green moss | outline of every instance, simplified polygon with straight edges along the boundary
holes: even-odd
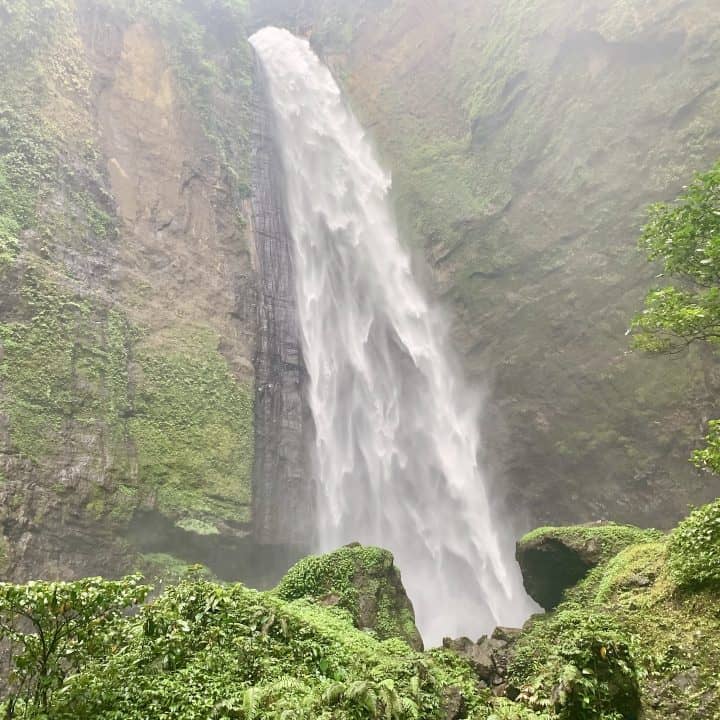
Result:
[[[8,561],[8,551],[7,542],[4,536],[0,535],[0,575],[4,575],[7,569]],[[0,474],[0,482],[2,482],[1,472]]]
[[[0,406],[10,417],[10,438],[15,448],[27,458],[37,463],[52,456],[63,441],[63,431],[69,423],[85,424],[100,420],[111,426],[118,423],[117,373],[123,361],[114,356],[117,349],[104,343],[105,329],[112,337],[117,317],[92,307],[85,298],[74,295],[52,281],[39,269],[29,268],[25,274],[20,312],[26,319],[0,325],[0,340],[4,350],[0,371],[6,392],[0,400]]]
[[[379,548],[359,546],[345,547],[329,554],[304,558],[289,570],[275,591],[284,600],[307,598],[334,605],[348,611],[357,627],[369,629],[380,639],[401,638],[416,646],[421,645],[412,610],[401,586],[399,573],[395,567],[392,554]]]
[[[94,518],[108,517],[116,523],[126,524],[140,500],[153,498],[158,509],[169,516],[194,518],[206,528],[216,519],[245,523],[249,518],[251,468],[253,460],[253,389],[237,382],[218,350],[218,339],[207,330],[190,330],[164,340],[160,347],[143,344],[138,333],[120,312],[100,309],[49,279],[39,269],[29,269],[24,278],[21,313],[28,319],[0,325],[0,341],[4,350],[0,370],[5,389],[0,406],[10,419],[10,439],[17,451],[37,464],[51,463],[55,454],[61,451],[68,428],[99,427],[107,444],[116,449],[114,472],[119,481],[112,492],[98,486],[86,508]],[[137,450],[138,479],[129,478],[128,442]],[[131,363],[137,377],[130,378]]]
[[[184,518],[176,523],[176,526],[186,531],[205,536],[212,535],[218,535],[219,531],[213,524],[193,518]]]
[[[596,575],[595,600],[599,603],[603,603],[623,592],[631,592],[636,593],[639,587],[650,585],[660,576],[666,557],[666,540],[655,542],[651,542],[627,547],[600,569]],[[587,585],[593,585],[592,581]]]
[[[202,566],[195,564],[189,564],[171,554],[163,553],[148,553],[139,555],[136,570],[156,583],[175,583],[193,578],[198,579],[212,579],[212,573]]]
[[[6,215],[0,215],[0,271],[3,266],[12,264],[18,255],[20,248],[19,233],[20,235],[20,226],[15,219]]]
[[[594,525],[582,525],[562,527],[542,527],[534,530],[526,535],[518,542],[519,546],[529,545],[543,538],[558,539],[571,548],[585,550],[592,545],[592,553],[598,562],[604,562],[616,556],[621,550],[630,545],[641,543],[652,543],[663,537],[663,532],[651,529],[642,529],[637,527],[612,523],[605,523]]]
[[[219,339],[212,331],[201,328],[187,328],[162,338],[138,344],[135,359],[139,369],[132,415],[128,421],[128,428],[137,448],[141,492],[154,497],[158,510],[171,517],[187,517],[209,522],[218,519],[245,523],[249,518],[254,441],[253,432],[253,392],[250,386],[237,381],[218,349]]]

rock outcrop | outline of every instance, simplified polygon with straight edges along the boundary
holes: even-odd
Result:
[[[577,585],[592,568],[616,555],[627,546],[645,542],[655,542],[663,535],[654,530],[643,530],[630,526],[622,526],[609,523],[598,523],[590,525],[561,528],[540,528],[527,535],[517,543],[516,556],[522,572],[524,584],[528,594],[546,610],[553,610],[563,599],[565,591]]]
[[[276,589],[279,596],[286,600],[305,598],[311,599],[326,607],[338,607],[350,612],[356,627],[369,631],[381,639],[398,637],[408,642],[415,650],[422,650],[423,643],[415,624],[414,610],[402,583],[400,572],[394,564],[394,557],[388,550],[352,544],[326,555],[306,557],[290,569]]]
[[[446,638],[443,642],[443,648],[454,652],[469,662],[475,673],[481,687],[491,689],[495,696],[507,696],[513,699],[517,696],[517,688],[508,689],[508,670],[512,657],[513,646],[518,639],[522,631],[518,629],[497,627],[490,637],[484,636],[474,643],[466,637],[455,639]]]

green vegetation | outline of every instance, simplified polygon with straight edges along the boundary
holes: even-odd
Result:
[[[286,575],[275,591],[284,601],[306,598],[337,606],[349,612],[356,627],[372,630],[379,639],[383,640],[395,637],[402,638],[415,647],[421,647],[422,642],[415,626],[412,609],[402,587],[398,571],[395,567],[392,554],[382,548],[358,546],[345,547],[327,555],[307,557],[297,563]]]
[[[696,510],[674,530],[671,536],[668,549],[668,561],[671,574],[678,585],[688,588],[701,587],[711,585],[720,590],[720,499],[712,503]]]
[[[653,290],[647,297],[644,311],[634,321],[634,346],[642,350],[661,353],[680,353],[698,341],[715,347],[720,341],[720,162],[712,170],[697,177],[674,204],[657,204],[651,208],[649,221],[644,230],[641,243],[650,261],[661,260],[665,275],[675,280],[675,284]],[[693,458],[696,465],[720,472],[720,421],[711,421],[705,447],[695,452]]]
[[[253,434],[253,392],[251,387],[238,383],[218,350],[219,339],[210,331],[200,330],[175,334],[151,345],[140,343],[136,349],[136,361],[140,369],[128,430],[138,449],[139,472],[143,482],[142,493],[155,495],[158,510],[171,517],[184,516],[205,534],[212,533],[212,520],[248,521],[254,441]]]
[[[545,708],[552,718],[559,717],[604,719],[636,716],[631,709],[638,697],[646,720],[664,720],[668,717],[689,720],[699,717],[713,717],[720,712],[720,684],[716,670],[720,663],[720,616],[717,612],[720,588],[707,569],[717,567],[718,537],[716,532],[717,502],[692,513],[669,537],[652,531],[637,530],[638,542],[627,545],[615,555],[608,555],[573,588],[567,590],[563,601],[554,612],[535,617],[526,627],[514,650],[515,654],[510,667],[510,683],[519,692],[518,701],[532,708]],[[557,532],[549,528],[550,538]]]
[[[133,576],[118,582],[109,582],[96,578],[70,583],[50,583],[32,582],[23,586],[0,584],[0,639],[7,647],[14,671],[8,677],[9,686],[4,705],[4,717],[46,717],[65,680],[79,671],[95,658],[105,657],[124,641],[123,612],[144,601],[150,588],[139,584],[141,577]]]
[[[637,718],[640,703],[637,672],[630,649],[630,639],[611,617],[595,612],[566,606],[548,618],[536,621],[519,643],[510,669],[513,681],[521,690],[517,700],[533,709],[552,713],[552,717],[564,720]]]
[[[635,320],[635,346],[645,350],[664,352],[676,352],[699,340],[714,343],[720,342],[720,162],[709,172],[697,177],[675,204],[659,204],[651,207],[649,223],[645,227],[641,243],[651,261],[660,260],[667,275],[676,279],[679,285],[651,291],[646,301],[646,310]]]
[[[605,523],[593,525],[582,525],[563,527],[545,527],[534,530],[524,536],[518,543],[519,547],[531,545],[540,539],[547,539],[558,540],[568,547],[583,552],[595,564],[609,560],[614,557],[627,546],[648,542],[654,542],[663,537],[661,532],[654,530],[646,530],[631,526],[612,523]]]
[[[14,648],[11,693],[0,707],[9,718],[68,720],[137,720],[153,717],[181,720],[381,720],[444,720],[449,717],[476,720],[636,720],[640,713],[647,720],[710,718],[720,713],[720,625],[718,584],[677,581],[672,556],[687,551],[681,540],[693,526],[692,556],[713,557],[718,539],[706,530],[715,528],[718,508],[711,506],[693,514],[670,538],[637,530],[638,542],[604,558],[575,588],[569,589],[557,611],[533,617],[509,652],[507,697],[497,698],[479,685],[471,664],[449,650],[416,651],[401,637],[380,638],[377,629],[364,625],[356,600],[365,605],[374,597],[402,590],[389,552],[355,545],[297,563],[273,592],[257,592],[240,585],[224,586],[204,579],[202,567],[188,567],[169,555],[147,555],[142,562],[165,581],[178,581],[134,614],[122,610],[142,602],[151,591],[135,577],[111,584],[97,579],[68,583],[32,583],[26,586],[0,585],[0,641],[10,641]],[[403,603],[393,603],[390,615],[402,614]]]
[[[10,435],[14,446],[27,458],[37,463],[56,452],[63,441],[63,431],[67,423],[118,422],[118,415],[127,408],[127,370],[124,356],[127,339],[127,326],[117,313],[102,315],[85,299],[75,295],[47,278],[44,272],[34,267],[27,267],[21,291],[22,305],[18,307],[18,315],[29,319],[0,324],[0,338],[4,351],[0,366],[0,376],[8,393],[0,401],[0,406],[9,416],[11,423]]]
[[[338,608],[324,608],[304,600],[284,601],[274,593],[260,593],[238,585],[225,587],[198,579],[186,579],[133,614],[120,615],[121,610],[143,600],[149,590],[134,577],[115,583],[92,580],[73,583],[35,583],[25,586],[5,586],[0,610],[13,619],[0,626],[0,636],[19,645],[24,651],[12,657],[18,671],[16,688],[2,707],[6,717],[65,720],[164,717],[182,720],[217,718],[324,720],[400,720],[440,718],[443,692],[454,681],[471,693],[470,707],[478,706],[484,695],[472,686],[469,668],[448,655],[423,656],[398,639],[382,641],[353,627],[347,612]],[[31,627],[15,627],[19,614],[37,618]],[[59,637],[47,662],[42,640]]]
[[[138,556],[138,570],[151,581],[158,584],[176,584],[184,580],[194,579],[214,580],[212,573],[202,565],[188,563],[170,554],[164,553],[148,553]]]

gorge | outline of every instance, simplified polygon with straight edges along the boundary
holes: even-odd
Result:
[[[70,719],[322,720],[658,720],[720,717],[718,587],[720,465],[716,301],[720,134],[720,7],[711,0],[446,0],[0,0],[0,595],[0,710],[8,717]],[[37,637],[59,631],[53,657],[37,655]]]

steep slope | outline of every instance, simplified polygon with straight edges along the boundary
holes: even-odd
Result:
[[[4,571],[9,577],[72,576],[96,571],[111,576],[143,561],[138,552],[177,554],[183,560],[208,562],[219,573],[238,575],[249,560],[242,547],[251,530],[257,277],[249,226],[252,107],[252,59],[245,38],[242,2],[147,2],[47,0],[0,4],[0,46],[4,71],[0,80],[0,284],[0,488],[2,528],[8,548]],[[222,545],[232,551],[222,557],[216,549]]]
[[[720,9],[710,0],[627,3],[622,0],[502,0],[427,2],[423,0],[305,0],[254,3],[255,23],[284,23],[309,35],[342,80],[355,108],[375,137],[393,174],[398,217],[406,237],[430,269],[428,282],[452,311],[455,342],[472,377],[492,386],[485,426],[498,477],[509,478],[513,495],[540,523],[548,518],[578,521],[606,518],[669,526],[689,502],[718,494],[718,480],[695,473],[685,460],[702,436],[706,419],[718,413],[712,398],[718,386],[717,363],[698,352],[682,362],[629,355],[625,330],[655,276],[637,252],[635,242],[647,203],[674,196],[695,171],[708,167],[720,153],[720,87],[716,78]]]

